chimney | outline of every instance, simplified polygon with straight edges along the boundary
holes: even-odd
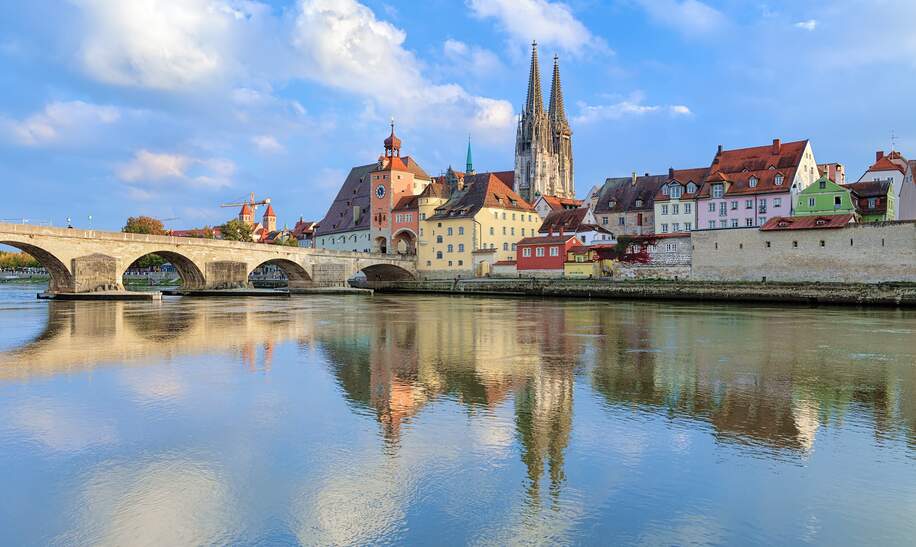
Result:
[[[781,145],[780,139],[776,138],[778,139],[773,139],[772,146],[772,154],[775,155],[780,155]]]
[[[877,151],[876,154],[876,163],[881,160],[884,156],[884,152],[882,151]]]
[[[636,186],[637,176],[636,171],[633,171],[632,174],[631,182],[632,186]]]
[[[651,175],[647,172],[645,173],[644,174],[645,177],[649,177]]]
[[[721,154],[723,151],[723,145],[721,144],[718,145],[716,156],[721,155]]]
[[[561,223],[558,227],[558,234],[559,236],[563,236],[564,234],[564,225],[562,224]]]
[[[674,171],[673,167],[669,167],[668,174],[669,181],[674,179]]]

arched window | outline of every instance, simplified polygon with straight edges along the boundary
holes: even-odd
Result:
[[[775,178],[775,184],[778,185],[782,185],[784,180],[784,178],[782,174],[777,174]]]
[[[443,257],[443,253],[441,251],[437,251],[436,254],[436,259],[440,259],[440,261]]]
[[[755,176],[751,176],[753,177],[750,177],[748,182],[750,187],[753,188],[757,186],[758,180]]]

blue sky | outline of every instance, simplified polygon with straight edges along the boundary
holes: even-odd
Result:
[[[552,54],[560,55],[566,105],[573,128],[576,186],[580,195],[607,177],[708,165],[719,142],[729,148],[765,144],[773,138],[812,140],[817,160],[845,162],[853,179],[863,172],[878,149],[890,149],[892,130],[902,153],[916,156],[916,32],[916,1],[853,0],[786,2],[671,0],[428,0],[424,2],[357,0],[10,0],[0,5],[0,176],[6,197],[0,208],[0,219],[24,218],[63,225],[70,215],[76,224],[117,230],[129,215],[150,214],[177,228],[219,224],[236,213],[218,206],[253,193],[273,198],[281,223],[292,225],[299,216],[319,220],[350,167],[375,161],[393,115],[407,153],[433,174],[464,163],[466,138],[472,135],[477,170],[512,170],[515,118],[525,98],[531,39],[539,41],[546,94]]]

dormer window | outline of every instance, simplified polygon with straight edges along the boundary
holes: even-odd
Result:
[[[616,201],[612,200],[611,199],[608,203],[608,207],[610,208],[614,208],[616,205]]]
[[[758,183],[758,179],[754,176],[749,177],[749,186],[752,188],[756,187]]]
[[[671,198],[676,199],[680,198],[682,194],[682,188],[678,185],[671,185],[669,194]]]
[[[775,183],[777,186],[781,186],[784,182],[784,178],[782,174],[777,174],[775,178]]]
[[[714,199],[715,198],[722,198],[724,194],[724,185],[720,183],[721,184],[717,184],[713,185],[712,191]]]
[[[643,200],[639,199],[638,198],[635,202],[635,207],[637,207],[638,208],[643,206]]]
[[[665,195],[669,195],[669,188],[667,187],[663,187],[662,190],[663,194]]]
[[[692,182],[690,182],[687,186],[687,192],[692,194],[696,192],[697,188],[697,186]]]

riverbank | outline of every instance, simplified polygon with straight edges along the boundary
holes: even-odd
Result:
[[[916,284],[775,283],[683,281],[612,281],[594,280],[487,278],[481,279],[412,281],[377,283],[370,285],[378,292],[430,293],[583,298],[718,301],[735,301],[804,304],[916,307]]]

